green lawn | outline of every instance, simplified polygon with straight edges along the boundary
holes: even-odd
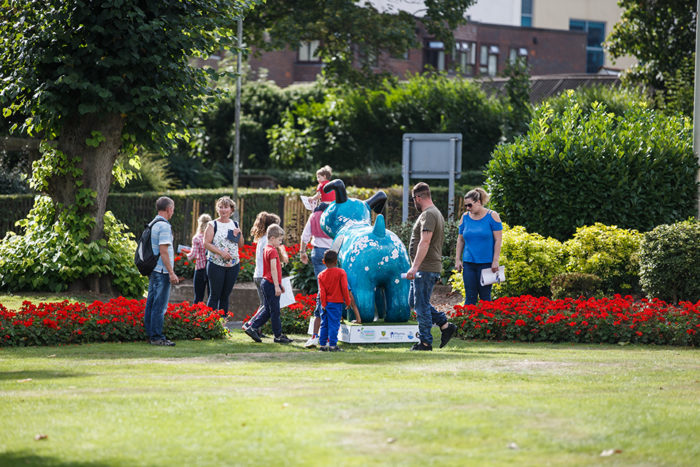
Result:
[[[446,349],[412,354],[407,345],[345,346],[345,353],[322,353],[303,350],[303,335],[294,345],[256,344],[238,330],[229,340],[178,342],[175,348],[150,347],[142,343],[0,349],[0,465],[104,466],[109,465],[545,465],[696,465],[700,456],[700,350],[673,348],[467,342],[454,339]],[[599,455],[607,449],[622,450],[608,458]],[[35,441],[37,434],[45,434],[49,438]]]

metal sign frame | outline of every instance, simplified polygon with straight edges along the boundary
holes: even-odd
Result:
[[[408,218],[409,183],[411,178],[434,179],[449,179],[448,198],[448,219],[454,219],[454,192],[455,178],[459,178],[461,174],[462,148],[462,133],[408,133],[403,135],[403,156],[402,160],[403,194],[402,222],[406,222]]]

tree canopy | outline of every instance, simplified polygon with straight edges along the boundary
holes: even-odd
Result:
[[[351,82],[369,81],[374,75],[371,65],[375,57],[380,57],[382,53],[397,55],[402,54],[416,44],[416,18],[407,12],[399,10],[381,12],[365,0],[267,0],[265,6],[254,9],[252,13],[246,17],[245,34],[248,42],[263,50],[282,49],[286,47],[296,48],[304,41],[319,40],[320,44],[317,52],[324,64],[324,73],[333,80]],[[449,45],[453,42],[452,31],[458,24],[464,21],[466,9],[477,0],[425,0],[424,16],[421,12],[421,21],[430,33],[434,34]]]
[[[109,241],[113,251],[123,250],[124,238],[118,225],[111,221],[106,222],[105,206],[117,158],[120,154],[133,155],[137,146],[164,147],[179,130],[189,109],[197,109],[208,99],[214,99],[209,78],[213,70],[189,66],[190,57],[209,55],[234,45],[236,21],[261,0],[22,0],[5,0],[0,3],[0,106],[4,118],[12,120],[11,131],[41,138],[41,158],[33,164],[32,187],[51,196],[51,208],[45,199],[38,201],[23,226],[26,234],[0,243],[0,249],[11,244],[3,255],[3,268],[25,278],[26,283],[41,284],[36,268],[29,270],[22,251],[36,251],[35,245],[41,245],[42,253],[58,259],[68,249],[95,253],[85,266],[57,264],[59,276],[71,281],[87,280],[93,284],[111,274],[119,282],[136,270],[123,253],[116,259],[103,250],[105,227],[113,234]],[[52,238],[60,237],[65,244],[48,243],[47,231]],[[87,254],[72,259],[76,264],[88,258]]]
[[[627,78],[634,83],[650,86],[660,93],[668,105],[689,115],[692,111],[692,90],[696,28],[697,0],[619,0],[618,4],[624,9],[621,21],[616,24],[607,41],[608,50],[613,58],[629,55],[634,55],[640,63],[627,72]]]

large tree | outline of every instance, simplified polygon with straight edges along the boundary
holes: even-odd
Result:
[[[424,7],[417,15],[428,31],[444,41],[449,45],[453,42],[452,32],[457,25],[465,21],[465,11],[477,0],[427,0],[420,2],[385,1],[391,8],[380,11],[367,0],[267,0],[265,8],[256,8],[246,19],[245,33],[250,44],[264,50],[282,49],[286,47],[296,48],[302,41],[320,40],[320,48],[316,51],[324,63],[324,71],[329,78],[339,81],[366,82],[374,75],[371,67],[372,57],[380,57],[382,53],[400,55],[416,45],[416,17],[401,7],[410,6],[415,8]]]
[[[627,72],[626,77],[632,82],[650,87],[657,91],[672,108],[680,110],[689,115],[692,110],[693,60],[695,48],[697,4],[696,0],[619,0],[618,5],[624,9],[620,23],[616,24],[607,41],[608,50],[613,58],[629,55],[636,57],[640,63]]]
[[[103,237],[106,201],[118,154],[134,155],[136,146],[164,147],[183,124],[180,120],[188,109],[198,108],[211,93],[209,87],[211,70],[189,67],[189,57],[210,54],[233,45],[236,19],[246,14],[259,0],[6,0],[0,3],[0,104],[4,118],[12,119],[19,115],[30,117],[12,125],[14,132],[41,138],[42,158],[34,164],[34,187],[50,195],[57,213],[77,209],[88,221],[86,242],[95,242]]]

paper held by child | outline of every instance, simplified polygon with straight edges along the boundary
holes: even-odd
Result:
[[[296,302],[292,288],[291,277],[282,278],[281,284],[284,290],[284,291],[280,296],[280,309],[290,305]]]
[[[301,195],[300,197],[302,202],[307,210],[312,211],[315,209],[319,202],[311,197]]]

